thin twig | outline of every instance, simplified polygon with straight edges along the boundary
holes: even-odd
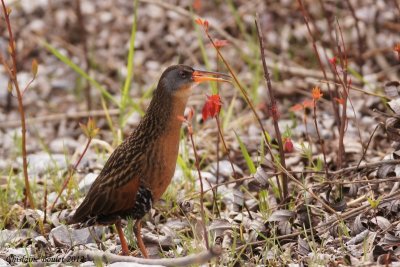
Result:
[[[307,12],[302,2],[302,0],[297,0],[301,9],[302,14],[309,34],[312,40],[312,44],[314,52],[318,60],[319,65],[322,72],[325,80],[328,80],[324,65],[322,63],[316,44],[316,40],[312,32],[308,22],[308,17]],[[328,90],[331,100],[334,116],[335,114],[335,119],[338,126],[340,125],[340,119],[338,106],[334,99],[334,95],[328,83]]]
[[[349,96],[349,92],[347,80],[347,63],[348,65],[346,50],[343,38],[341,29],[337,20],[337,22],[343,47],[342,49],[339,42],[339,38],[340,37],[336,36],[337,40],[337,46],[340,59],[341,71],[344,77],[340,77],[336,64],[332,64],[335,74],[338,78],[343,87],[343,104],[339,132],[339,145],[337,162],[337,166],[339,169],[342,168],[343,160],[345,155],[344,140],[345,131],[348,120],[347,115],[347,101]]]
[[[350,0],[346,0],[348,6],[350,10],[352,16],[355,22],[354,22],[356,30],[358,46],[358,49],[356,49],[357,53],[357,57],[356,60],[355,60],[358,66],[358,71],[361,77],[362,75],[363,77],[363,71],[362,67],[363,61],[362,55],[364,52],[364,43],[365,43],[362,37],[361,36],[361,31],[359,25],[359,20],[354,9],[353,5],[352,5]]]
[[[221,127],[219,119],[219,115],[218,114],[215,118],[216,120],[217,126],[219,133],[219,135],[221,139],[226,153],[231,166],[233,172],[233,176],[235,179],[238,178],[237,174],[234,167],[232,159],[230,155],[230,151],[229,151],[224,138]]]
[[[6,6],[3,0],[1,0],[3,11],[4,16],[9,36],[9,44],[10,52],[12,60],[12,75],[10,75],[10,79],[11,79],[15,88],[17,95],[18,104],[18,108],[20,116],[21,124],[21,142],[23,165],[23,170],[25,185],[25,191],[26,195],[25,199],[29,200],[29,206],[33,209],[35,209],[35,205],[33,197],[30,188],[28,173],[27,151],[26,148],[26,130],[25,112],[23,102],[23,95],[19,87],[17,75],[17,54],[15,45],[15,41],[11,27],[11,24],[9,16],[9,11]],[[25,200],[24,206],[26,206],[26,202]],[[7,65],[4,61],[5,65]]]
[[[47,180],[45,180],[45,188],[44,193],[43,210],[44,214],[43,223],[46,223],[47,219],[47,213],[48,197]]]
[[[219,151],[220,139],[220,135],[217,135],[216,153],[217,158],[216,165],[216,182],[217,186],[219,184],[220,170],[220,158]],[[218,218],[221,218],[220,211],[218,205],[217,199],[218,195],[218,187],[216,187],[214,191],[213,189],[214,199],[214,205],[215,205],[217,210],[217,214]]]
[[[194,151],[195,161],[195,165],[198,172],[200,183],[200,198],[201,214],[203,227],[204,241],[205,239],[206,248],[209,249],[208,235],[207,231],[205,218],[204,201],[204,195],[203,182],[199,164],[199,159],[194,141],[192,132],[191,134],[190,132],[189,134],[191,141],[192,146]]]
[[[368,163],[358,166],[352,166],[344,168],[341,169],[336,171],[330,172],[330,174],[335,175],[343,174],[343,173],[356,170],[358,171],[362,169],[373,169],[381,166],[387,164],[394,164],[392,165],[400,164],[400,160],[396,159],[394,160],[384,160],[376,162]]]
[[[26,118],[26,123],[30,125],[46,122],[51,122],[55,121],[58,122],[62,120],[75,119],[90,117],[102,117],[107,116],[107,113],[112,116],[119,115],[120,111],[119,109],[111,109],[107,112],[103,110],[80,111],[72,113],[67,113],[55,114],[37,117],[31,118]],[[13,120],[14,121],[8,121],[0,122],[0,129],[3,129],[13,127],[21,127],[21,121],[17,121]]]
[[[264,77],[267,85],[269,98],[270,103],[269,103],[275,131],[276,138],[278,142],[280,161],[282,167],[286,169],[285,155],[284,151],[282,138],[278,122],[279,118],[279,113],[276,100],[272,88],[269,71],[265,61],[264,44],[264,38],[259,25],[258,18],[258,14],[256,14],[255,25],[256,25],[257,33],[259,41],[259,45],[264,73]],[[288,180],[287,176],[283,172],[282,179],[283,200],[286,200],[288,196]]]
[[[86,24],[84,20],[84,17],[82,13],[81,4],[81,0],[76,0],[76,8],[75,6],[79,27],[79,35],[82,40],[81,40],[83,48],[83,52],[85,63],[85,72],[88,73],[90,72],[91,66],[88,53],[87,36],[87,31],[85,26]],[[85,81],[85,88],[84,86],[85,96],[86,100],[87,110],[91,110],[92,108],[91,87],[88,81]]]
[[[77,257],[82,257],[86,260],[93,260],[100,259],[104,262],[110,263],[119,262],[126,262],[142,264],[151,265],[174,266],[183,266],[200,265],[205,263],[209,261],[213,258],[221,255],[222,251],[221,247],[216,246],[200,253],[178,258],[149,259],[138,258],[129,256],[121,256],[113,254],[100,251],[95,252],[88,250],[78,251],[73,255]]]
[[[339,223],[340,221],[354,217],[362,213],[366,213],[368,210],[372,209],[371,205],[368,203],[359,207],[343,213],[341,214],[340,219],[334,218],[327,220],[326,222],[313,227],[315,231],[316,230],[325,228],[325,231]],[[296,237],[305,233],[306,232],[310,232],[310,229],[306,229],[305,231],[298,231],[291,234],[279,236],[274,237],[275,240],[279,240],[291,238]],[[393,198],[398,198],[400,192],[395,192],[387,195],[388,196],[383,197],[380,203],[384,203],[393,200]],[[265,244],[267,240],[259,240],[261,241],[250,242],[236,248],[236,250],[240,250],[247,246]]]
[[[329,184],[343,184],[341,185],[350,184],[355,184],[366,183],[370,183],[377,184],[387,182],[398,182],[400,181],[400,177],[392,177],[388,178],[383,178],[368,180],[363,180],[345,181],[327,181],[329,180],[324,181],[320,184],[318,185]]]
[[[329,180],[329,175],[326,156],[326,151],[324,142],[322,138],[321,137],[317,121],[317,102],[314,98],[313,100],[314,104],[313,111],[313,118],[314,124],[316,131],[319,143],[320,143],[321,148],[323,156],[324,163],[324,167],[326,178],[327,179]]]
[[[380,123],[378,123],[371,135],[366,146],[360,159],[357,165],[358,166],[360,165],[366,154],[373,137],[375,134],[375,133],[379,127],[384,126]]]
[[[274,158],[270,144],[267,136],[266,131],[260,118],[257,113],[253,104],[250,100],[248,94],[239,81],[237,76],[230,65],[226,60],[216,45],[213,39],[209,33],[207,29],[204,29],[206,35],[217,52],[219,57],[226,67],[237,85],[239,88],[246,102],[249,106],[257,121],[263,133],[264,140],[268,149],[269,153],[270,153],[272,158]]]
[[[386,95],[373,92],[366,91],[360,88],[356,87],[352,85],[351,85],[347,87],[351,90],[353,90],[362,93],[369,96],[373,96],[381,98],[387,99],[387,97]],[[319,80],[319,82],[328,84],[341,85],[341,83],[335,82],[336,81],[324,80]],[[336,75],[335,76],[336,78]]]
[[[89,137],[85,147],[83,151],[75,164],[73,168],[70,172],[68,177],[65,181],[62,188],[58,194],[52,205],[50,210],[53,210],[57,202],[63,191],[64,191],[68,184],[75,172],[83,157],[87,151],[92,140],[93,139]]]

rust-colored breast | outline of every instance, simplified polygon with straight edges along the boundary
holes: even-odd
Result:
[[[157,139],[152,150],[152,156],[153,160],[152,173],[144,182],[152,192],[153,201],[157,201],[165,191],[170,183],[175,171],[176,164],[179,148],[180,129],[182,124],[178,117],[183,115],[187,100],[183,97],[177,97],[174,100],[174,106],[166,128],[162,135]]]

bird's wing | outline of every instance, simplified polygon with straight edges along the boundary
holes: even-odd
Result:
[[[105,216],[128,210],[134,207],[137,193],[139,188],[140,182],[139,170],[142,154],[130,155],[128,151],[124,150],[124,147],[121,145],[114,151],[106,163],[103,169],[91,187],[86,197],[82,203],[78,208],[69,223],[75,223],[82,222],[91,217],[100,216]]]

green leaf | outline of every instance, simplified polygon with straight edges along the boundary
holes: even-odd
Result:
[[[246,147],[239,136],[236,132],[234,132],[236,136],[239,143],[240,148],[243,156],[246,162],[251,174],[253,174],[256,172],[256,168],[250,156]]]
[[[382,198],[380,197],[377,198],[379,199],[374,199],[371,197],[370,197],[366,199],[368,200],[368,201],[371,207],[371,208],[376,209],[380,203]]]
[[[77,73],[83,77],[85,79],[95,88],[100,91],[105,98],[111,101],[119,107],[119,104],[117,100],[101,85],[95,80],[87,74],[84,70],[74,63],[66,56],[64,55],[54,47],[50,44],[45,41],[42,41],[42,43],[45,47],[48,50],[61,61],[67,65]]]
[[[81,125],[82,130],[84,131],[88,138],[94,138],[98,134],[100,129],[96,127],[96,123],[90,116],[89,119],[85,127],[82,127]]]
[[[271,145],[271,138],[270,134],[266,131],[265,130],[265,134],[267,138],[269,144],[270,143]]]
[[[83,124],[84,123],[79,123],[79,125],[85,135],[85,136],[89,138],[90,135],[88,130],[87,125]]]
[[[8,92],[10,92],[11,94],[13,87],[11,80],[9,80],[8,83],[8,88],[7,86]]]
[[[131,82],[133,74],[133,60],[135,52],[135,43],[137,27],[137,18],[138,0],[135,0],[134,5],[134,19],[131,30],[131,34],[130,41],[129,50],[127,58],[127,73],[121,95],[121,99],[120,108],[121,109],[120,116],[120,121],[122,122],[121,126],[123,126],[122,124],[124,123],[122,118],[126,115],[125,109],[129,101],[129,90],[131,86]]]

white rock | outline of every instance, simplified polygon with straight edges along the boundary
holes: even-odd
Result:
[[[219,175],[226,177],[229,177],[233,175],[233,172],[231,163],[227,160],[221,160],[223,161],[219,161]],[[209,169],[211,172],[215,174],[217,170],[217,162],[212,162],[214,163],[210,164]],[[243,173],[242,169],[235,164],[233,162],[233,166],[237,174],[243,175]]]
[[[92,173],[88,173],[78,185],[80,192],[87,193],[89,190],[91,186],[95,180],[98,176],[98,174]]]
[[[146,265],[136,263],[128,262],[117,262],[113,263],[107,266],[112,267],[147,267],[150,266],[146,264]],[[153,267],[164,267],[161,265],[150,265]]]
[[[0,267],[6,267],[11,266],[9,263],[1,258],[0,259]]]
[[[39,152],[39,153],[28,155],[28,170],[30,175],[33,176],[45,173],[46,172],[50,169],[66,169],[67,167],[67,162],[65,156],[66,155],[58,154],[50,154],[43,152]],[[22,167],[22,159],[20,156],[17,160],[17,161]]]
[[[46,7],[48,5],[48,1],[46,0],[34,0],[36,1],[28,0],[20,0],[20,5],[24,12],[28,13],[28,14],[33,12],[37,9]]]
[[[66,149],[73,151],[79,146],[80,146],[80,143],[73,139],[68,137],[63,137],[65,138],[58,138],[52,141],[51,142],[49,145],[51,151],[57,153],[63,153],[65,150]]]

